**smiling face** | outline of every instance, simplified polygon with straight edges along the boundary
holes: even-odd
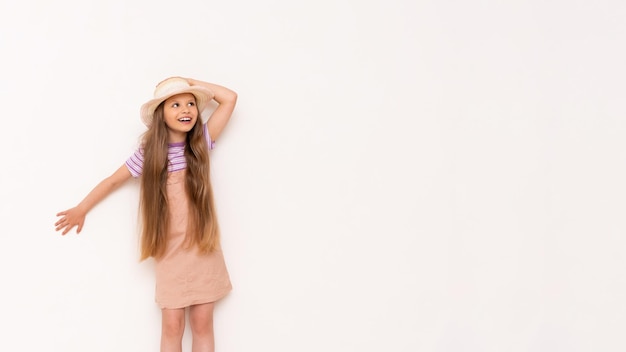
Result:
[[[173,143],[185,141],[186,135],[193,127],[197,121],[199,113],[196,105],[196,101],[194,95],[190,93],[185,93],[173,96],[165,100],[163,108],[164,117],[164,121],[168,129],[168,142]]]

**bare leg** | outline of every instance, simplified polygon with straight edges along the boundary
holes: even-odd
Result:
[[[214,352],[213,314],[214,304],[212,303],[207,303],[191,306],[190,309],[190,317],[189,317],[193,339],[192,346],[192,352]]]
[[[185,309],[162,309],[162,322],[161,345],[161,352],[182,352],[182,338],[185,327]]]

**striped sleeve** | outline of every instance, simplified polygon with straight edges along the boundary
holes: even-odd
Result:
[[[138,148],[134,153],[134,154],[129,157],[125,163],[132,176],[136,178],[140,176],[142,173],[144,163],[143,148]]]

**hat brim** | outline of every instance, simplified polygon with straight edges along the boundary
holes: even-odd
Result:
[[[196,105],[198,109],[198,114],[204,124],[206,120],[202,115],[203,110],[207,107],[209,103],[214,97],[214,93],[207,88],[196,86],[191,86],[171,92],[165,96],[152,99],[141,106],[140,112],[141,120],[146,126],[150,126],[152,122],[155,110],[162,102],[173,96],[180,94],[189,93],[193,94],[196,100]]]

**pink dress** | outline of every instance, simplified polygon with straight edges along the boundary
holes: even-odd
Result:
[[[162,308],[181,308],[193,305],[217,301],[228,293],[232,288],[221,248],[207,255],[199,254],[196,247],[186,248],[184,244],[186,235],[188,214],[187,199],[185,192],[185,169],[168,173],[167,189],[170,217],[170,227],[168,234],[165,255],[156,261],[156,302]]]

